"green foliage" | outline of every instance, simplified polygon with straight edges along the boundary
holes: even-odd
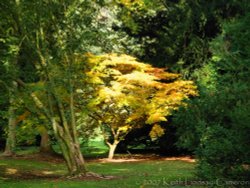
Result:
[[[44,126],[43,124],[47,121],[43,120],[45,119],[41,120],[41,117],[34,117],[36,116],[30,117],[24,117],[26,118],[22,120],[20,119],[21,116],[18,117],[19,121],[21,122],[18,126],[16,132],[17,144],[22,146],[23,145],[36,145],[37,140],[37,136],[39,136],[43,131],[47,131]],[[29,116],[31,116],[30,114]]]
[[[190,103],[188,108],[183,108],[175,117],[175,122],[178,129],[178,133],[180,137],[179,144],[180,146],[194,150],[199,159],[198,174],[203,178],[210,180],[218,178],[230,180],[248,180],[250,176],[249,167],[250,152],[249,138],[250,126],[249,122],[250,120],[249,111],[250,111],[249,84],[250,62],[249,43],[245,42],[250,38],[249,25],[250,15],[247,11],[244,16],[238,19],[234,19],[225,23],[224,29],[222,35],[218,36],[211,44],[213,51],[213,56],[210,63],[206,65],[200,70],[199,79],[200,85],[204,87],[199,99],[195,99],[192,103]]]
[[[191,79],[193,71],[202,67],[211,56],[211,52],[209,48],[209,42],[221,32],[221,20],[238,15],[242,14],[242,7],[248,4],[247,0],[243,0],[237,1],[233,0],[225,1],[218,1],[214,0],[208,1],[200,1],[196,0],[192,1],[187,0],[175,1],[166,0],[158,1],[160,0],[150,1],[142,0],[142,5],[137,5],[137,1],[124,1],[122,9],[118,15],[119,20],[121,20],[122,24],[118,25],[117,28],[126,32],[131,37],[136,39],[134,44],[140,44],[142,50],[138,51],[131,50],[130,53],[138,57],[144,61],[149,62],[155,66],[168,67],[173,71],[181,73],[186,78]]]
[[[84,162],[79,146],[76,112],[75,107],[83,111],[84,105],[77,105],[74,100],[77,94],[75,90],[79,85],[83,77],[81,66],[76,54],[80,52],[91,51],[96,47],[105,48],[103,44],[105,41],[99,26],[104,24],[100,24],[100,20],[97,16],[100,12],[99,1],[74,1],[62,0],[49,1],[45,0],[33,1],[18,1],[10,0],[7,4],[1,3],[1,16],[5,22],[1,23],[0,27],[1,31],[1,44],[10,41],[10,45],[6,45],[6,54],[15,54],[7,58],[14,60],[9,62],[10,67],[14,67],[10,73],[17,72],[17,75],[11,77],[11,82],[18,82],[23,95],[22,99],[24,104],[31,111],[47,118],[47,122],[50,127],[53,123],[53,132],[59,142],[71,174],[74,171],[78,173],[84,169]],[[3,32],[1,30],[6,31],[10,28],[12,32]],[[73,144],[75,147],[68,147]],[[28,131],[28,125],[25,130]],[[32,135],[26,134],[30,137]]]

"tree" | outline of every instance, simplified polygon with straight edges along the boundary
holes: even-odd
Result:
[[[16,126],[17,124],[16,119],[17,113],[16,115],[15,97],[16,87],[17,87],[15,82],[13,82],[13,84],[14,86],[10,89],[9,98],[8,118],[8,125],[6,133],[7,131],[7,136],[5,148],[3,155],[6,156],[11,156],[15,154],[16,142],[16,135],[15,137],[16,131]]]
[[[46,124],[46,118],[40,114],[36,113],[35,114],[33,109],[32,108],[32,107],[26,105],[25,108],[19,107],[17,111],[21,111],[20,115],[17,116],[17,119],[16,123],[18,124],[16,131],[16,135],[17,145],[32,145],[37,144],[38,140],[40,143],[40,151],[41,153],[46,155],[55,154],[55,152],[52,147],[51,139],[51,135],[48,133],[52,131],[50,130],[50,126],[46,126],[44,125],[49,123],[47,122]]]
[[[54,153],[54,151],[52,147],[50,135],[49,136],[48,131],[47,129],[43,127],[40,131],[41,138],[40,145],[40,152],[43,153],[47,154],[50,153]]]
[[[147,124],[152,124],[154,125],[150,133],[151,138],[156,138],[162,135],[164,131],[158,123],[162,121],[167,121],[167,117],[180,106],[184,104],[184,99],[188,99],[188,97],[197,95],[196,88],[192,81],[184,81],[179,79],[180,75],[165,72],[164,69],[155,68],[148,64],[141,63],[131,56],[123,55],[111,54],[95,56],[88,54],[87,56],[89,68],[86,73],[89,87],[94,93],[94,95],[90,92],[88,105],[89,111],[88,115],[101,125],[105,141],[109,148],[109,159],[112,159],[116,148],[120,141],[124,139],[127,134],[133,129],[139,128]]]
[[[198,171],[201,178],[208,180],[214,180],[216,177],[221,179],[224,184],[223,180],[247,181],[250,176],[249,170],[250,158],[249,137],[250,125],[249,106],[250,102],[249,93],[249,76],[250,71],[249,66],[250,54],[248,49],[250,48],[248,41],[250,37],[249,24],[250,17],[248,4],[242,4],[243,9],[242,16],[224,22],[222,34],[212,41],[210,47],[213,53],[213,55],[209,62],[201,69],[197,73],[200,89],[200,97],[192,101],[188,108],[181,109],[174,119],[179,136],[179,145],[194,151],[199,160]]]
[[[21,41],[18,37],[18,30],[15,26],[8,11],[13,8],[13,4],[9,3],[5,4],[1,2],[0,5],[0,12],[1,10],[0,19],[2,20],[0,24],[0,50],[1,48],[0,54],[1,58],[0,63],[0,84],[2,88],[4,88],[1,92],[2,97],[0,103],[7,106],[5,110],[0,114],[2,119],[3,117],[9,120],[5,123],[8,125],[6,129],[7,138],[6,140],[6,144],[5,148],[4,155],[10,156],[14,154],[15,152],[16,138],[15,140],[16,119],[17,113],[16,115],[16,110],[17,94],[17,84],[14,79],[18,76],[18,71],[16,67],[17,63],[17,59],[20,48],[19,47]]]
[[[235,16],[243,13],[241,4],[247,4],[246,0],[235,1],[231,0],[227,1],[223,0],[219,1],[213,0],[209,1],[199,0],[187,1],[189,0],[160,0],[150,1],[146,0],[134,1],[127,1],[119,0],[120,10],[118,13],[119,24],[115,25],[114,28],[119,31],[121,30],[126,32],[135,42],[134,46],[140,46],[140,50],[138,51],[125,44],[129,52],[143,61],[148,62],[155,66],[162,67],[169,67],[171,71],[181,73],[185,79],[195,79],[192,73],[196,70],[202,67],[211,56],[211,52],[209,48],[209,42],[221,32],[221,20]]]
[[[48,1],[43,0],[35,1],[17,1],[12,0],[5,3],[1,3],[1,10],[9,10],[1,12],[1,16],[6,20],[1,28],[1,33],[9,29],[10,33],[3,33],[4,39],[9,40],[15,38],[13,40],[18,48],[17,53],[11,57],[14,61],[8,62],[8,66],[13,67],[20,73],[15,76],[10,75],[15,71],[8,73],[10,80],[18,83],[18,89],[24,93],[23,100],[25,104],[32,103],[37,108],[33,109],[47,118],[48,126],[52,127],[53,132],[61,148],[70,175],[74,175],[79,174],[86,175],[87,173],[84,160],[81,152],[76,127],[77,120],[75,114],[75,99],[76,95],[75,90],[84,75],[80,74],[82,61],[75,54],[78,52],[90,51],[100,39],[97,27],[98,23],[97,19],[93,19],[100,9],[96,1]],[[31,68],[26,73],[25,68]],[[32,73],[30,78],[28,73]],[[39,82],[38,86],[34,87]]]

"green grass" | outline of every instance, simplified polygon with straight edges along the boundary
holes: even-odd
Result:
[[[104,143],[101,139],[101,141],[97,140],[91,140],[86,144],[81,146],[81,150],[84,155],[85,158],[90,158],[107,157],[108,155],[108,148]],[[62,153],[61,152],[59,145],[53,145],[53,149],[58,153]],[[28,150],[30,150],[29,148]]]
[[[18,178],[14,178],[3,179],[4,173],[10,172],[16,174],[14,173],[27,172],[44,172],[56,175],[62,175],[67,172],[64,164],[56,164],[49,162],[45,162],[32,160],[16,159],[0,159],[0,188],[49,188],[69,188],[73,187],[86,188],[124,188],[149,187],[147,188],[156,187],[168,187],[166,183],[174,183],[174,181],[194,180],[195,164],[182,161],[152,161],[134,162],[112,163],[103,163],[91,162],[87,164],[89,170],[100,174],[117,176],[119,179],[107,180],[67,180],[50,179],[52,180],[38,178],[40,179],[25,180]],[[179,186],[170,186],[174,188]]]
[[[139,188],[178,187],[182,187],[185,185],[185,181],[195,179],[195,163],[191,163],[183,161],[169,161],[157,160],[134,162],[108,163],[92,162],[87,163],[88,170],[105,175],[111,175],[118,178],[111,180],[68,180],[58,179],[58,177],[65,175],[67,171],[65,164],[51,162],[39,161],[36,159],[24,159],[18,158],[6,159],[0,158],[0,188],[72,188]],[[95,158],[98,157],[107,157],[107,147],[101,142],[96,141],[91,143],[91,147],[85,146],[87,148],[82,148],[84,152],[84,156]],[[18,155],[31,155],[36,153],[40,149],[36,147],[29,147],[25,148],[20,148],[16,151]],[[54,178],[47,179],[36,177],[26,179],[20,178],[20,174],[38,174],[48,174],[58,176]],[[177,182],[184,181],[184,185],[172,185]],[[60,151],[58,147],[55,144],[54,149]],[[12,173],[12,175],[6,176],[6,173]]]

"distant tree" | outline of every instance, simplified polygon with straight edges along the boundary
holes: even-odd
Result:
[[[89,110],[88,115],[99,123],[103,132],[105,142],[109,147],[109,158],[112,159],[116,148],[119,143],[131,130],[142,127],[146,124],[153,124],[153,126],[149,136],[153,139],[159,137],[164,134],[163,128],[158,123],[162,121],[167,121],[167,117],[180,106],[185,104],[184,99],[188,99],[188,97],[197,95],[196,88],[192,81],[184,81],[179,79],[180,75],[165,72],[164,69],[155,68],[148,64],[141,63],[131,56],[111,54],[95,56],[90,54],[87,57],[89,69],[86,73],[88,82],[88,87],[94,91],[89,96],[90,99],[87,106]]]

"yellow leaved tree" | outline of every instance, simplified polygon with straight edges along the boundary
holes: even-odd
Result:
[[[161,136],[164,132],[158,122],[166,121],[173,111],[178,109],[178,107],[185,104],[183,99],[187,99],[191,96],[196,96],[197,92],[196,87],[192,81],[186,81],[180,80],[180,75],[167,72],[161,68],[155,68],[148,64],[139,62],[133,57],[126,55],[108,54],[96,56],[91,54],[86,55],[88,68],[86,70],[88,88],[92,88],[92,92],[88,98],[88,116],[97,122],[101,127],[105,142],[109,147],[109,158],[112,159],[116,148],[119,142],[124,139],[127,134],[133,129],[139,128],[148,124],[154,125],[150,134],[151,137]]]

